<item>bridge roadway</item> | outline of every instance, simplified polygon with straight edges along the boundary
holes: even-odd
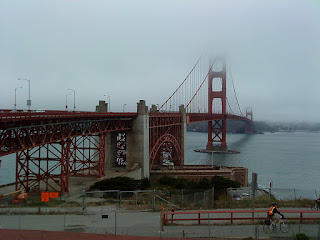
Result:
[[[9,110],[0,110],[0,156],[11,154],[21,150],[59,141],[68,138],[86,135],[104,133],[114,131],[128,130],[132,129],[132,121],[137,117],[137,113],[129,113],[113,112],[109,113],[91,112],[49,111],[51,110],[39,111],[25,111],[19,110],[15,111]],[[195,113],[187,113],[187,124],[194,122],[208,121],[228,119],[236,120],[249,121],[246,117],[229,114],[225,116],[221,114]],[[181,118],[181,114],[177,112],[149,112],[150,119],[163,118],[167,121],[154,121],[150,124],[150,128],[155,127],[160,127],[161,124],[165,126],[173,125],[177,124],[177,120],[172,117]]]
[[[11,215],[0,215],[0,226],[4,229],[21,229],[36,230],[57,231],[80,232],[102,234],[110,234],[165,237],[205,238],[205,237],[241,239],[247,237],[253,237],[255,240],[257,221],[252,225],[244,223],[233,225],[226,223],[217,223],[208,225],[205,221],[202,225],[170,225],[164,227],[164,231],[160,231],[160,222],[161,216],[159,212],[115,211],[111,209],[102,211],[99,207],[90,207],[91,213],[86,215],[79,215],[65,214],[57,215],[51,214],[47,215],[21,214],[12,214],[16,209],[11,209]],[[277,230],[270,234],[263,233],[262,225],[258,226],[260,239],[265,239],[271,237],[279,239],[291,239],[293,235],[300,232],[305,233],[311,237],[318,237],[319,225],[315,223],[303,224],[291,224],[290,230],[287,234]],[[102,218],[102,215],[108,215],[108,218]],[[39,211],[35,207],[33,211]],[[50,207],[45,209],[50,211]],[[264,213],[261,218],[265,217]],[[18,211],[22,211],[21,207]],[[59,209],[62,211],[67,209]]]

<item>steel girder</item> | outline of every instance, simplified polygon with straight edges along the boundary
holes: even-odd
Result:
[[[97,135],[91,135],[76,137],[72,139],[70,151],[70,175],[80,177],[95,177],[99,178],[105,175],[105,144],[106,134],[99,134]]]
[[[22,150],[16,154],[16,190],[24,188],[27,192],[32,191],[39,192],[41,189],[47,191],[55,191],[63,193],[68,192],[69,180],[69,167],[70,149],[71,139],[66,139],[68,140],[48,144],[31,149]]]
[[[130,130],[132,127],[132,119],[113,119],[109,120],[88,120],[84,121],[62,122],[42,125],[18,127],[12,128],[0,129],[0,156],[6,155],[38,146],[59,141],[68,138],[103,133],[113,131]]]
[[[67,193],[69,190],[69,177],[101,177],[105,175],[105,134],[99,134],[94,136],[82,136],[71,139],[70,138],[58,142],[46,144],[35,148],[23,150],[16,153],[16,191],[23,188],[27,191],[39,192],[44,190],[47,191],[54,191],[62,193]]]

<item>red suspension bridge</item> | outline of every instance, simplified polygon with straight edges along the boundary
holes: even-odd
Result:
[[[108,169],[122,168],[128,170],[141,169],[141,178],[148,177],[153,168],[171,163],[177,166],[185,165],[185,148],[186,126],[191,122],[208,121],[208,139],[206,151],[214,151],[227,152],[226,133],[227,120],[233,119],[246,122],[246,133],[252,133],[252,111],[246,111],[245,116],[242,112],[234,88],[234,96],[238,112],[231,109],[231,99],[227,98],[227,75],[226,66],[223,61],[214,61],[208,70],[203,71],[200,58],[185,79],[165,103],[158,108],[154,104],[149,110],[142,99],[137,105],[137,113],[124,113],[108,112],[107,102],[100,101],[95,112],[38,111],[6,110],[0,110],[0,156],[16,153],[16,189],[24,189],[28,191],[57,191],[63,193],[69,192],[69,177],[104,177]]]

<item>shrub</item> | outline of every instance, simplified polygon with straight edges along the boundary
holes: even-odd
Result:
[[[125,177],[117,177],[113,178],[107,179],[94,183],[91,187],[90,185],[90,190],[96,190],[94,189],[103,190],[112,190],[131,191],[135,190],[138,188],[139,182],[138,180],[134,180],[133,178]]]
[[[303,233],[298,233],[300,234],[296,234],[294,238],[296,240],[309,240],[310,239],[307,235]]]

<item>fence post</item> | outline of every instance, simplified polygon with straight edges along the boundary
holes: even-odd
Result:
[[[21,208],[19,211],[19,216],[18,220],[19,218],[18,223],[18,228],[20,231],[21,227]]]
[[[198,224],[200,224],[200,213],[198,213]]]
[[[138,206],[138,191],[135,191],[136,203],[136,210]]]
[[[156,206],[156,191],[157,190],[153,189],[153,193],[152,206],[153,210],[155,210]]]
[[[255,239],[259,239],[259,225],[258,225],[256,226],[255,227]]]
[[[183,196],[184,192],[182,188],[181,193],[181,208],[183,211]]]
[[[212,208],[214,208],[214,187],[212,187]]]
[[[211,238],[210,227],[210,214],[208,210],[208,226],[209,238]]]
[[[121,207],[121,198],[120,194],[121,194],[119,189],[117,193],[118,203],[118,207],[119,211]]]
[[[299,222],[298,231],[299,235],[301,232],[300,233],[301,225],[301,213],[300,216]]]
[[[252,190],[252,210],[254,210],[255,206],[255,194],[257,187],[257,173],[254,173],[253,171],[252,176],[252,182],[251,186]],[[252,211],[252,223],[254,220],[254,211]]]
[[[63,218],[64,222],[63,220],[64,224],[63,231],[67,230],[66,229],[66,214],[64,210],[64,220]]]
[[[163,213],[163,209],[161,206],[160,217],[160,237],[161,239],[161,234],[163,230],[164,232],[164,227],[165,221]]]
[[[115,235],[117,235],[117,213],[115,210]]]
[[[301,211],[300,216],[300,221],[298,222],[302,223],[303,219],[303,213]]]
[[[231,224],[233,224],[233,212],[231,212]]]
[[[84,214],[86,210],[86,193],[84,189],[82,192],[82,213]]]

